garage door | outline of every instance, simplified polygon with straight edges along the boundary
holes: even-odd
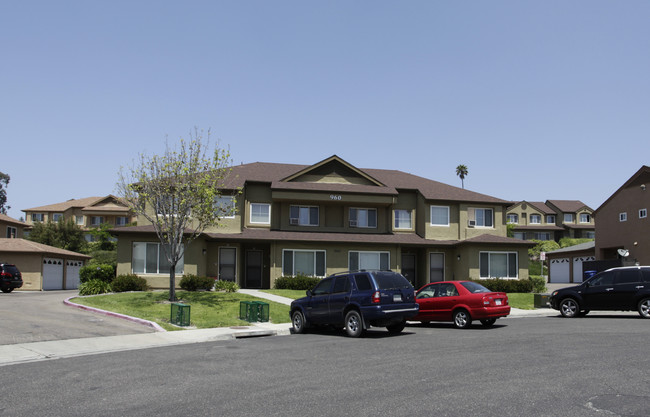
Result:
[[[588,257],[583,257],[573,258],[574,263],[573,266],[573,280],[575,283],[579,283],[583,281],[583,262],[594,261],[596,257],[590,256],[586,256]]]
[[[66,278],[65,289],[78,289],[80,283],[79,274],[80,269],[83,265],[83,261],[68,260],[66,262],[66,271],[65,276]]]
[[[568,258],[561,258],[559,259],[551,259],[550,268],[550,272],[549,283],[570,283],[570,272],[571,260]]]
[[[63,289],[63,279],[64,263],[62,259],[50,258],[44,258],[43,267],[43,290],[59,290]]]

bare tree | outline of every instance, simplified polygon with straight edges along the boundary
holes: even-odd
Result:
[[[164,154],[148,156],[141,153],[129,169],[121,168],[117,188],[119,195],[137,215],[144,217],[153,227],[169,264],[170,281],[169,300],[176,301],[175,280],[176,268],[189,244],[208,228],[219,224],[221,218],[234,214],[234,205],[225,205],[217,203],[225,180],[230,172],[231,161],[229,151],[215,146],[213,151],[210,150],[210,130],[208,130],[204,142],[204,131],[196,128],[189,135],[189,141],[182,138],[175,148],[171,148],[167,142]]]

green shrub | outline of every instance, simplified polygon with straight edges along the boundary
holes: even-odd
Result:
[[[116,277],[111,284],[112,288],[114,292],[141,291],[145,291],[149,290],[147,280],[134,274],[124,274]]]
[[[112,265],[108,264],[89,264],[81,267],[79,272],[80,282],[84,283],[93,280],[100,280],[110,284],[115,277],[115,269]]]
[[[191,274],[183,275],[183,276],[179,284],[181,288],[187,291],[207,290],[211,290],[214,285],[214,279],[210,277],[200,276],[202,277]]]
[[[530,280],[517,280],[495,279],[488,279],[486,280],[480,280],[476,282],[484,286],[492,291],[498,292],[515,293],[530,293],[533,289],[533,282]]]
[[[321,279],[319,278],[307,276],[299,274],[294,277],[280,277],[276,279],[275,284],[275,289],[303,290],[311,290]]]
[[[236,292],[240,289],[236,282],[230,281],[226,281],[218,280],[214,282],[214,287],[215,291]]]
[[[542,293],[546,292],[546,280],[544,277],[537,275],[531,275],[530,278],[533,287],[532,292],[537,293]]]
[[[530,276],[535,275],[542,275],[541,270],[542,272],[542,266],[541,261],[530,261],[529,264],[528,271],[529,269],[529,274]]]
[[[579,238],[581,239],[571,238],[561,238],[559,242],[559,246],[562,248],[570,247],[576,245],[592,241],[595,239]]]
[[[107,293],[112,291],[111,284],[108,282],[98,279],[92,279],[87,281],[80,284],[79,289],[79,295],[95,295],[100,294]]]

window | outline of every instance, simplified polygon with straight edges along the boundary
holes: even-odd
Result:
[[[101,216],[92,216],[91,219],[91,226],[98,226],[104,223],[104,218]]]
[[[125,226],[128,222],[128,218],[124,216],[118,216],[117,218],[116,216],[115,222],[116,226]]]
[[[285,249],[283,252],[283,267],[282,271],[284,276],[295,276],[299,274],[310,276],[322,277],[326,276],[326,252],[323,250],[295,250]]]
[[[646,218],[647,216],[647,209],[643,208],[645,209],[640,209],[639,212],[639,218]]]
[[[333,278],[326,278],[321,281],[314,287],[312,291],[312,295],[315,296],[329,294],[331,291],[332,284],[334,280]]]
[[[156,215],[162,216],[166,216],[170,214],[176,214],[177,207],[176,206],[176,202],[172,195],[160,195],[155,199],[153,203],[156,211]]]
[[[216,213],[219,218],[229,218],[227,219],[235,218],[236,208],[236,200],[234,196],[224,196],[222,195],[215,198],[215,209]]]
[[[146,242],[134,242],[132,254],[132,269],[133,273],[148,274],[168,274],[170,271],[170,265],[163,249],[160,243]],[[184,257],[181,257],[175,269],[176,274],[182,274],[184,267]]]
[[[584,233],[584,237],[588,239],[595,239],[595,231],[585,231]]]
[[[479,259],[480,278],[517,278],[518,274],[518,267],[517,252],[480,252]]]
[[[7,226],[6,234],[6,238],[16,238],[17,236],[17,228],[11,226]]]
[[[526,240],[526,233],[524,232],[514,232],[514,238],[521,240]]]
[[[84,216],[80,215],[76,215],[78,216],[75,216],[75,221],[76,225],[83,226],[84,224]]]
[[[412,212],[409,210],[403,210],[397,209],[399,210],[394,210],[394,217],[395,215],[394,225],[395,229],[412,229]]]
[[[366,228],[377,228],[377,213],[376,209],[370,209],[350,208],[350,218],[349,222],[351,227]]]
[[[535,239],[538,240],[542,240],[544,241],[551,240],[550,233],[548,232],[538,232],[536,233],[535,234]]]
[[[546,223],[551,224],[555,224],[556,220],[556,219],[555,215],[547,215],[546,218]]]
[[[541,215],[537,214],[531,214],[530,217],[530,224],[541,224]]]
[[[351,251],[349,253],[349,270],[353,271],[358,270],[388,270],[390,267],[390,256],[389,252],[373,252]]]
[[[43,222],[44,218],[44,214],[42,213],[32,213],[32,221],[35,222]]]
[[[590,223],[591,219],[591,218],[590,214],[586,213],[581,213],[580,216],[580,223]]]
[[[518,224],[518,214],[508,214],[507,217],[507,223],[510,224]]]
[[[624,222],[627,221],[627,213],[625,212],[623,212],[619,214],[619,220],[620,222]]]
[[[493,210],[485,208],[468,208],[469,227],[493,227]]]
[[[251,209],[250,222],[257,224],[270,224],[270,204],[266,203],[251,203]]]
[[[63,214],[59,213],[54,213],[53,216],[53,220],[54,222],[58,222],[62,220],[63,220]]]
[[[449,214],[450,210],[448,206],[431,206],[431,226],[449,226]]]
[[[218,276],[219,280],[228,281],[236,281],[236,248],[223,247],[219,249],[219,267]]]
[[[565,213],[564,216],[564,223],[572,223],[574,221],[573,218],[573,214],[571,213]]]
[[[290,208],[290,225],[311,226],[319,226],[319,207],[315,206],[296,206],[292,205]]]

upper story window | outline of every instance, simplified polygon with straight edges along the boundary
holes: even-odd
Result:
[[[32,213],[32,221],[35,222],[43,222],[44,220],[44,214],[42,213]]]
[[[80,215],[76,215],[78,216],[75,216],[75,221],[76,225],[81,226],[85,225],[84,224],[84,216]]]
[[[369,228],[377,228],[377,213],[376,209],[372,209],[350,208],[350,220],[349,218],[350,227]]]
[[[564,223],[572,223],[574,220],[573,214],[571,213],[565,213],[564,216]]]
[[[530,224],[541,224],[541,215],[537,214],[531,214],[530,217]]]
[[[409,210],[403,210],[399,209],[394,211],[394,218],[395,216],[394,225],[395,229],[412,229],[412,212]]]
[[[98,226],[104,223],[104,218],[101,216],[92,216],[91,219],[91,226]]]
[[[623,213],[619,213],[619,220],[620,222],[624,222],[627,221],[627,213],[625,212],[621,212]]]
[[[535,233],[535,239],[538,240],[546,241],[551,240],[551,236],[549,232],[537,232],[539,233]]]
[[[234,196],[224,196],[222,195],[215,198],[215,207],[216,213],[219,218],[235,218],[236,208],[236,200]]]
[[[17,228],[11,226],[7,226],[6,235],[7,238],[16,238],[17,236]]]
[[[555,224],[556,220],[556,219],[555,215],[547,215],[546,218],[546,223],[551,224]]]
[[[486,208],[468,208],[468,225],[471,227],[493,227],[493,210]]]
[[[526,233],[524,232],[514,232],[514,237],[515,239],[526,240]]]
[[[303,206],[291,205],[290,208],[290,225],[311,226],[319,226],[319,206]]]
[[[507,223],[510,224],[518,224],[518,214],[507,214]]]
[[[118,216],[117,218],[116,216],[115,222],[116,226],[125,226],[128,222],[128,218],[124,216]]]
[[[250,222],[256,224],[270,224],[270,213],[271,209],[270,204],[266,203],[250,203],[251,212],[250,217]]]
[[[646,218],[647,216],[647,209],[643,208],[645,209],[640,209],[639,212],[639,218]]]
[[[447,206],[431,206],[431,226],[449,226],[449,218],[450,208]]]
[[[580,216],[580,223],[590,223],[591,219],[591,218],[590,214],[586,213],[581,213]]]
[[[63,214],[61,213],[54,213],[52,219],[54,222],[58,222],[62,220],[63,220]]]

